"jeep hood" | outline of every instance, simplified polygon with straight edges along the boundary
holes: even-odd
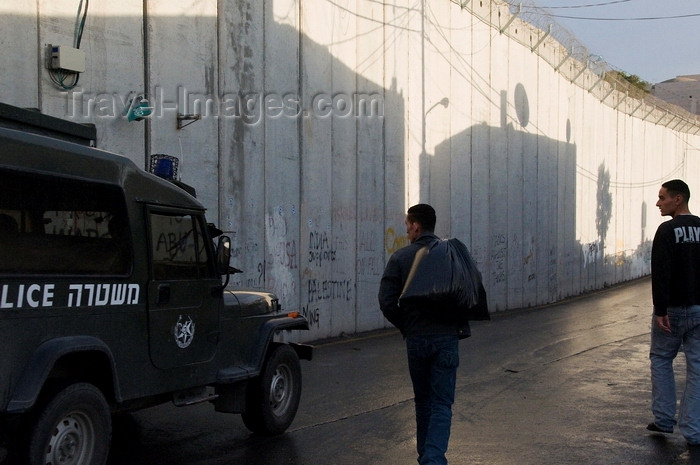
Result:
[[[272,293],[255,291],[245,291],[238,290],[234,291],[224,291],[226,305],[233,304],[238,304],[240,308],[240,315],[243,317],[270,314],[280,312],[280,307],[279,302],[276,296]]]

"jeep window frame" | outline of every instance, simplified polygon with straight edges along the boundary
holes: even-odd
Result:
[[[213,244],[205,232],[207,227],[202,211],[181,208],[152,205],[148,205],[145,210],[149,264],[149,276],[152,281],[177,281],[211,279],[219,276],[216,272],[216,258],[214,253]],[[167,231],[162,229],[156,230],[157,222],[154,217],[168,217],[172,219],[188,217],[191,221],[192,231],[183,230],[177,231],[175,227],[168,231],[173,234],[180,233],[177,237],[178,248],[183,254],[179,258],[186,258],[188,252],[195,260],[188,273],[186,260],[170,260],[163,258],[162,239],[161,234],[169,232]],[[166,240],[170,242],[167,247],[174,245],[170,237],[166,236]],[[183,245],[192,251],[183,250]]]
[[[119,185],[70,176],[1,167],[0,172],[0,214],[12,217],[16,223],[16,231],[7,231],[0,233],[0,276],[55,276],[128,277],[133,271],[133,242],[129,226],[128,212],[123,189]],[[110,233],[109,225],[113,219],[122,225],[123,236],[116,238]]]

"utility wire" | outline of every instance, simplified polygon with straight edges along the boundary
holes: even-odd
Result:
[[[76,27],[75,40],[75,48],[79,50],[81,42],[87,16],[89,0],[85,0],[85,5],[83,10],[83,0],[81,0],[78,9],[78,15]],[[83,12],[81,19],[80,17],[81,9]]]
[[[546,6],[522,5],[522,8],[526,8],[539,11],[544,16],[569,19],[599,21],[643,21],[654,20],[679,19],[700,16],[700,13],[679,15],[649,17],[627,18],[613,18],[591,17],[586,17],[563,15],[550,13],[545,10],[568,9],[572,9],[598,7],[628,2],[633,0],[614,0],[608,2],[577,5],[555,6]],[[507,0],[511,6],[517,6],[518,2],[515,0]]]
[[[696,17],[700,16],[700,13],[693,14],[681,15],[658,17],[650,17],[628,18],[611,18],[589,17],[583,17],[553,14],[549,14],[545,12],[544,15],[552,17],[579,20],[604,21],[640,21],[655,20],[676,19],[683,18]]]
[[[585,8],[592,7],[605,6],[614,4],[623,3],[631,1],[632,0],[615,0],[610,2],[591,4],[578,5],[562,6],[544,6],[540,7],[528,6],[530,8],[536,8],[557,9],[568,9]],[[527,7],[524,4],[523,7]]]

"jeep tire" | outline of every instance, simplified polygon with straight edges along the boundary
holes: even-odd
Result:
[[[111,416],[109,407],[101,391],[91,384],[83,383],[75,383],[69,385],[45,400],[43,409],[39,411],[29,437],[28,460],[29,465],[47,465],[51,464],[72,465],[104,465],[108,457],[111,435]]]
[[[269,356],[266,361],[260,376],[250,381],[248,387],[246,403],[246,411],[242,414],[242,418],[247,428],[255,433],[270,436],[283,433],[291,424],[296,414],[301,396],[301,369],[299,359],[293,348],[288,345],[284,344],[276,347]]]

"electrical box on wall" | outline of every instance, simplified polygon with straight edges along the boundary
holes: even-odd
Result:
[[[78,49],[66,46],[50,44],[47,48],[48,53],[50,54],[47,61],[47,67],[50,69],[60,69],[72,72],[81,73],[85,71],[85,53]]]

